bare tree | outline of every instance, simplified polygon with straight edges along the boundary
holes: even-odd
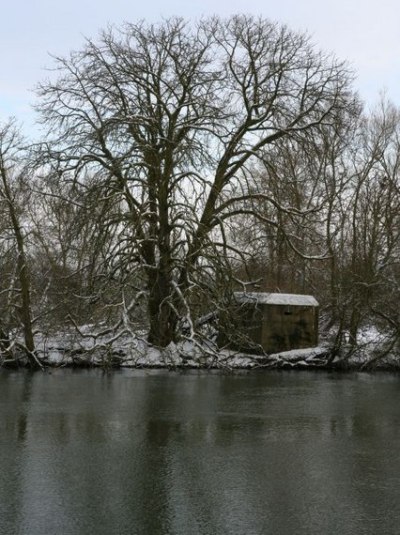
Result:
[[[24,349],[32,366],[41,366],[35,354],[35,349],[33,329],[33,319],[31,307],[31,287],[26,242],[27,228],[24,224],[23,207],[26,196],[25,180],[26,168],[24,164],[24,151],[21,146],[22,141],[15,121],[11,120],[0,127],[0,198],[1,208],[5,223],[1,237],[3,242],[8,242],[8,248],[15,252],[15,270],[13,274],[3,272],[3,276],[8,282],[8,287],[3,290],[6,296],[8,306],[2,311],[5,316],[14,317],[16,312],[16,322],[14,326],[18,328],[21,326],[24,340]],[[9,353],[11,346],[8,333],[2,331],[1,335],[3,348]],[[10,326],[10,322],[6,320],[6,328]]]
[[[257,200],[268,200],[266,194],[252,188],[251,168],[259,158],[268,158],[268,149],[285,137],[300,138],[320,126],[331,128],[338,114],[352,104],[347,66],[315,50],[306,36],[260,18],[236,16],[226,20],[213,18],[191,25],[177,18],[156,25],[130,24],[103,32],[97,42],[87,41],[85,47],[66,58],[56,58],[57,80],[43,83],[40,88],[42,121],[48,127],[47,162],[62,178],[79,183],[86,192],[80,202],[86,202],[96,190],[98,203],[107,203],[109,210],[104,215],[104,224],[118,229],[118,238],[111,259],[114,275],[134,274],[143,281],[146,294],[150,342],[164,347],[176,338],[178,325],[183,321],[193,333],[193,304],[200,295],[209,296],[215,282],[226,280],[230,254],[238,254],[225,231],[228,220],[254,212]]]
[[[399,195],[400,145],[400,113],[394,106],[383,99],[378,107],[369,117],[365,117],[361,125],[357,151],[353,160],[354,174],[353,194],[349,206],[349,234],[351,246],[349,251],[348,272],[351,316],[349,322],[349,327],[351,342],[356,345],[358,329],[362,323],[374,321],[378,318],[385,319],[386,327],[392,327],[397,321],[391,305],[395,301],[395,310],[398,302],[396,275],[399,256],[399,219],[400,199]],[[394,320],[392,325],[386,321],[389,316]],[[392,308],[390,315],[385,314]]]

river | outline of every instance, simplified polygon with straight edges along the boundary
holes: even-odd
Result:
[[[319,534],[389,535],[400,534],[400,376],[383,373],[274,372],[218,373],[121,370],[107,374],[94,370],[55,370],[50,374],[7,371],[0,372],[0,535],[123,535],[302,535]]]

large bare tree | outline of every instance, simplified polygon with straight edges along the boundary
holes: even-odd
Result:
[[[243,217],[257,205],[254,201],[274,202],[254,186],[251,170],[255,160],[268,158],[268,148],[284,137],[300,138],[320,127],[333,128],[339,115],[349,109],[353,99],[349,86],[350,75],[345,64],[316,51],[307,36],[261,18],[237,16],[224,20],[211,17],[193,25],[177,18],[157,24],[129,24],[103,32],[97,41],[88,40],[82,49],[65,58],[56,58],[57,75],[40,86],[42,121],[48,128],[47,162],[60,180],[70,180],[83,188],[82,203],[95,191],[97,201],[111,207],[104,214],[104,226],[117,228],[118,238],[111,256],[106,259],[114,277],[129,273],[144,281],[149,327],[149,342],[165,347],[175,339],[179,323],[183,321],[191,332],[195,327],[190,306],[217,282],[223,281],[229,265],[228,256],[237,254],[225,230],[226,221],[239,215]]]

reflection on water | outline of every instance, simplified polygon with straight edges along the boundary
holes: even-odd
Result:
[[[400,504],[398,500],[400,489],[400,377],[388,375],[269,372],[229,375],[213,373],[186,373],[124,371],[107,374],[95,371],[59,371],[50,375],[1,371],[0,379],[0,533],[6,535],[101,534],[180,535],[203,534],[256,535],[327,534],[399,534]]]

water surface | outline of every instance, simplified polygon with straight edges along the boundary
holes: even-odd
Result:
[[[57,370],[50,374],[2,371],[0,376],[0,535],[112,534],[169,535],[205,535],[400,534],[400,376],[387,374],[345,374],[298,372],[255,372],[238,374],[125,371],[114,372]]]

